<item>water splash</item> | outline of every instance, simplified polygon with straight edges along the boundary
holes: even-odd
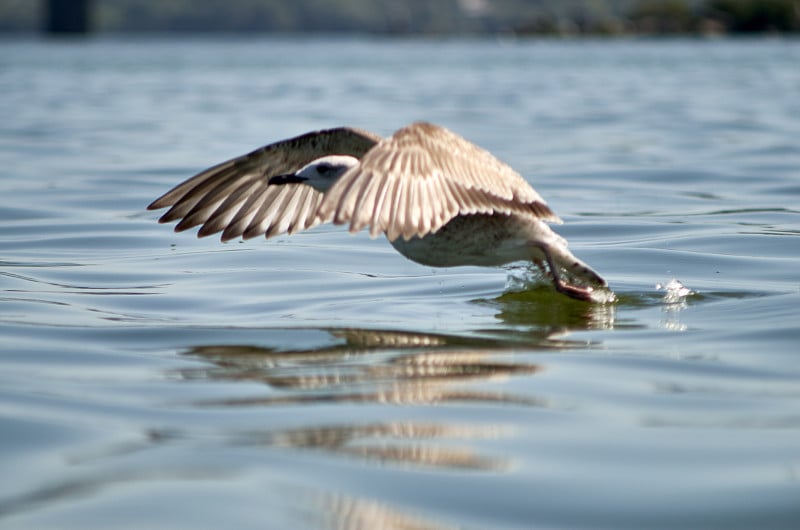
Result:
[[[599,304],[611,304],[616,302],[617,298],[614,292],[609,289],[604,288],[594,290],[591,295],[592,302]]]
[[[665,284],[659,283],[655,286],[657,290],[664,290],[665,294],[662,300],[667,304],[681,304],[685,302],[686,297],[696,294],[695,292],[684,286],[677,278],[673,278]]]

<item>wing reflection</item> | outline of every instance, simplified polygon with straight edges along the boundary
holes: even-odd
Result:
[[[431,407],[452,404],[546,407],[548,402],[531,393],[529,385],[519,385],[524,390],[510,391],[506,382],[517,377],[530,377],[543,369],[531,360],[535,353],[516,352],[508,344],[492,339],[455,337],[444,335],[356,329],[333,329],[328,334],[339,341],[314,348],[283,350],[260,346],[220,345],[194,347],[184,354],[205,360],[211,366],[182,370],[179,375],[188,380],[239,381],[256,382],[266,386],[262,395],[196,401],[198,407],[289,407],[300,407],[306,426],[299,428],[268,428],[226,434],[226,439],[235,444],[322,450],[342,455],[396,465],[496,471],[509,468],[505,458],[479,454],[471,440],[504,436],[507,428],[486,421],[486,415],[474,423],[439,422]],[[392,406],[391,415],[397,415],[397,405],[410,406],[408,413],[423,419],[415,420],[386,418],[386,406]],[[352,421],[331,420],[342,414]],[[353,403],[367,408],[352,409]],[[308,405],[325,405],[323,409]]]
[[[378,502],[361,498],[331,493],[327,494],[315,494],[310,498],[317,509],[316,513],[309,514],[311,519],[321,528],[340,529],[355,529],[410,530],[446,530],[458,528],[436,521],[425,519],[417,515],[412,515]]]
[[[185,353],[209,361],[214,367],[182,370],[180,375],[187,379],[239,380],[264,383],[274,391],[264,396],[207,401],[203,405],[237,406],[321,402],[356,402],[406,404],[428,404],[446,401],[477,401],[540,405],[540,400],[489,390],[467,389],[462,386],[466,382],[483,383],[507,379],[516,375],[533,374],[541,369],[539,365],[512,359],[512,349],[491,339],[469,339],[439,335],[373,330],[336,329],[328,331],[332,336],[343,339],[343,343],[314,349],[294,350],[278,350],[266,347],[231,345],[197,346]]]
[[[273,431],[240,433],[236,438],[236,444],[305,449],[319,449],[340,454],[400,465],[404,464],[417,466],[469,470],[488,470],[499,471],[508,468],[508,462],[504,458],[483,456],[472,449],[456,445],[467,440],[498,438],[507,433],[508,429],[494,425],[475,425],[441,424],[405,421],[386,423],[374,423],[363,425],[337,425]]]
[[[366,349],[345,345],[309,351],[281,351],[251,346],[199,346],[186,353],[213,363],[214,368],[183,369],[180,374],[186,379],[202,379],[261,382],[277,391],[264,396],[204,401],[202,405],[236,406],[323,402],[357,402],[392,404],[428,404],[446,401],[480,401],[540,405],[538,400],[495,391],[467,389],[461,385],[470,382],[486,382],[504,380],[516,375],[534,374],[542,368],[535,364],[496,360],[492,358],[509,351],[484,349],[479,350],[441,349],[407,353],[399,347]]]

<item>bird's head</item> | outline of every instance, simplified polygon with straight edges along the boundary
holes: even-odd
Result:
[[[344,155],[330,155],[316,159],[303,167],[295,173],[283,175],[275,176],[269,180],[269,184],[274,185],[279,185],[291,183],[300,183],[308,185],[323,193],[327,191],[347,170],[358,165],[360,160],[352,156]]]

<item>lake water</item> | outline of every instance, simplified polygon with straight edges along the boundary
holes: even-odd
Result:
[[[0,40],[0,515],[2,528],[312,528],[493,529],[800,528],[800,40],[581,41],[313,39],[99,39],[84,41]],[[272,141],[344,123],[386,134],[418,118],[440,123],[488,149],[528,178],[566,223],[556,227],[574,251],[608,279],[619,300],[607,306],[569,300],[523,269],[432,269],[407,261],[382,240],[327,225],[292,237],[223,244],[159,225],[144,206],[175,184],[208,166]],[[676,278],[686,291],[658,289]]]

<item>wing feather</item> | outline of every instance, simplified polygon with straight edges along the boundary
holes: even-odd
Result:
[[[379,142],[362,157],[361,164],[345,173],[323,197],[318,213],[319,221],[331,220],[337,224],[350,224],[350,231],[356,231],[368,226],[372,237],[384,231],[391,241],[401,236],[406,240],[435,232],[456,216],[483,213],[521,214],[552,222],[561,222],[542,198],[518,173],[486,151],[447,129],[424,122],[417,122],[399,130],[394,135]]]
[[[154,201],[147,208],[151,210],[160,209],[170,206],[174,207],[162,217],[163,222],[170,222],[182,217],[203,197],[203,193],[215,184],[207,182],[216,176],[215,180],[219,180],[223,175],[227,175],[237,160],[232,159],[209,168],[178,185]],[[179,212],[176,206],[183,201],[183,211]],[[194,193],[188,193],[193,190],[199,190]]]
[[[257,193],[262,184],[260,181],[250,181],[242,184],[227,196],[223,202],[216,207],[213,213],[209,215],[198,232],[198,236],[202,237],[223,231],[237,218],[247,201],[253,194]]]
[[[255,182],[254,186],[244,202],[238,210],[233,218],[224,226],[223,233],[221,237],[222,241],[226,241],[240,237],[244,237],[245,232],[252,222],[265,200],[269,200],[269,194],[278,191],[273,188],[270,192],[268,183],[261,180]]]
[[[378,236],[381,232],[380,226],[387,226],[390,220],[392,212],[390,206],[395,194],[395,189],[398,181],[389,179],[386,174],[374,177],[377,179],[381,179],[380,184],[380,192],[371,213],[370,228],[370,236],[374,238]]]
[[[222,231],[222,239],[227,240],[240,236],[253,237],[260,232],[268,237],[309,228],[324,221],[316,214],[323,194],[308,186],[293,184],[274,186],[268,184],[270,178],[282,174],[293,173],[315,159],[331,154],[348,155],[360,158],[381,140],[377,135],[358,129],[341,127],[306,134],[267,145],[242,156],[220,163],[205,170],[175,187],[151,203],[147,208],[151,210],[171,207],[158,221],[164,223],[180,220],[175,229],[179,231],[201,226],[197,236],[203,237]]]
[[[366,186],[363,187],[356,200],[356,206],[354,210],[357,214],[353,219],[352,230],[356,231],[360,230],[370,223],[377,199],[377,195],[381,190],[382,178],[377,175],[374,178],[370,179]]]
[[[259,207],[256,213],[242,234],[243,239],[249,239],[266,234],[274,218],[276,213],[272,206],[274,197],[270,197],[270,200],[265,200],[262,196],[259,199]],[[274,193],[279,193],[277,189]]]
[[[292,220],[287,230],[290,235],[306,229],[310,228],[309,224],[316,218],[316,211],[317,201],[309,200],[311,195],[307,192],[312,190],[307,187],[307,190],[303,190],[294,195],[297,199],[297,205],[295,209],[295,213],[292,217]]]

